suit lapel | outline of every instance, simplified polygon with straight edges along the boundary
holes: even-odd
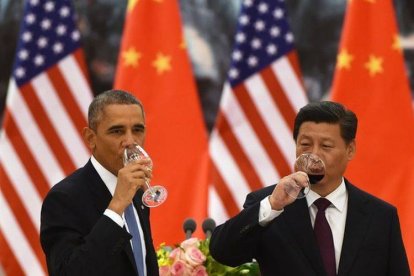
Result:
[[[311,265],[316,272],[317,275],[325,275],[322,260],[320,256],[318,248],[311,223],[309,214],[309,210],[307,205],[307,201],[303,199],[304,200],[297,200],[292,204],[286,207],[284,217],[286,222],[289,229],[287,234],[292,236],[292,237],[297,243],[300,249],[301,249]]]
[[[90,188],[91,193],[95,196],[95,200],[97,211],[100,216],[108,206],[112,198],[111,194],[90,161],[84,166],[88,173],[89,181],[87,182]],[[133,254],[132,247],[130,242],[123,248],[137,275],[138,275]],[[134,203],[136,210],[137,208],[138,215],[140,215],[140,211],[137,207],[138,205]],[[137,196],[137,194],[134,198],[134,202]],[[124,227],[125,231],[126,231],[125,225]],[[142,191],[141,194],[142,196]]]
[[[91,193],[95,198],[94,202],[97,209],[98,214],[101,215],[108,206],[112,198],[111,194],[107,188],[105,184],[93,166],[90,160],[89,161],[84,167],[87,172],[88,177],[88,181],[86,182],[89,187]]]
[[[338,276],[343,275],[348,275],[348,272],[351,267],[354,260],[367,232],[368,227],[369,223],[367,210],[366,205],[366,200],[358,190],[348,182],[346,181],[348,193],[348,208],[345,229],[343,243],[341,253],[340,261],[339,265]]]

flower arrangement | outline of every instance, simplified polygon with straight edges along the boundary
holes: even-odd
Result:
[[[191,238],[186,240],[185,240],[179,245],[172,247],[161,244],[157,252],[157,256],[160,276],[170,276],[174,275],[191,276],[200,276],[213,275],[217,276],[226,275],[247,275],[251,276],[260,275],[260,271],[256,262],[247,263],[237,267],[230,267],[219,263],[209,254],[209,239],[204,240],[200,240],[197,238]]]

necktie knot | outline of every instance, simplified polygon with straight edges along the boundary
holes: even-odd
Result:
[[[324,212],[331,204],[331,203],[328,199],[324,198],[320,197],[322,198],[317,199],[314,203],[317,208],[318,208],[318,213],[319,211]]]

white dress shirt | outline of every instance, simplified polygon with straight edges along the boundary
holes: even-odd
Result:
[[[339,263],[343,241],[347,213],[348,201],[348,194],[345,183],[343,178],[341,184],[331,193],[324,198],[328,199],[332,204],[326,209],[325,214],[332,232],[334,242],[336,265],[336,269],[338,272]],[[284,210],[277,211],[272,209],[268,197],[267,197],[261,201],[259,213],[259,221],[260,225],[264,226],[281,214]],[[314,227],[315,220],[317,211],[317,207],[313,203],[322,196],[319,195],[311,190],[310,190],[306,198],[309,210],[312,227]]]
[[[94,167],[105,184],[112,196],[114,195],[115,190],[117,182],[117,177],[110,172],[105,168],[91,155],[91,162]],[[122,228],[124,225],[129,233],[128,225],[125,220],[124,213],[122,217],[117,213],[110,209],[106,209],[103,214],[107,216],[111,219]],[[147,275],[147,271],[145,261],[146,249],[143,231],[140,222],[139,217],[135,208],[133,205],[134,213],[138,226],[138,230],[139,230],[142,247],[142,252],[144,260],[144,270],[145,276]],[[130,241],[132,247],[132,241]]]

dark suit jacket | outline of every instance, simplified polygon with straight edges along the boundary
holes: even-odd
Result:
[[[76,171],[56,185],[50,190],[43,203],[41,215],[41,229],[40,236],[43,249],[46,255],[49,275],[89,275],[138,275],[130,243],[131,236],[125,229],[120,227],[103,213],[109,204],[112,197],[108,190],[90,161],[84,167]],[[158,275],[157,260],[151,237],[148,207],[143,207],[141,201],[142,191],[138,191],[134,199],[134,204],[140,219],[143,230],[147,253],[146,258],[146,263],[148,275]]]
[[[262,275],[293,276],[300,276],[325,275],[322,261],[312,227],[306,200],[300,199],[285,207],[284,212],[263,228],[258,223],[258,217],[261,200],[272,193],[274,185],[252,193],[248,195],[242,211],[236,216],[216,228],[212,235],[210,243],[210,250],[213,257],[221,263],[234,266],[256,259],[259,264]],[[399,221],[396,208],[362,191],[345,181],[349,196],[346,223],[338,274],[340,276],[377,276],[386,275],[391,276],[410,275],[408,263],[401,235]]]

